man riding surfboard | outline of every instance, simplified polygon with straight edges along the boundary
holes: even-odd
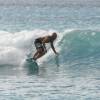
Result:
[[[45,44],[48,43],[52,44],[51,45],[51,47],[55,54],[57,54],[56,50],[55,49],[53,43],[55,39],[56,41],[57,35],[55,32],[51,34],[53,35],[49,36],[50,35],[43,37],[42,37],[35,39],[34,43],[36,48],[37,52],[34,54],[33,59],[36,60],[44,55],[45,55],[46,51],[47,52]]]

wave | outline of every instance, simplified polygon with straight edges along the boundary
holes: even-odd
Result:
[[[100,42],[99,44],[100,38],[100,31],[90,30],[73,30],[73,31],[69,33],[71,34],[65,34],[65,35],[62,39],[60,44],[62,49],[61,50],[61,55],[63,55],[63,58],[68,60],[84,58],[91,57],[99,57],[100,53]]]
[[[33,43],[35,39],[36,38],[42,36],[49,35],[53,32],[57,32],[58,34],[58,38],[56,42],[55,43],[55,47],[59,53],[61,58],[62,63],[63,62],[66,62],[66,60],[71,60],[83,58],[92,57],[99,57],[100,53],[99,54],[100,48],[100,42],[99,44],[100,38],[100,31],[94,30],[83,30],[71,29],[67,29],[62,32],[60,32],[53,30],[40,30],[36,29],[38,30],[28,31],[24,31],[13,33],[2,31],[0,31],[0,65],[6,65],[4,64],[11,65],[16,65],[20,66],[24,60],[25,60],[27,56],[31,56],[32,57],[35,52],[35,48]],[[52,50],[51,50],[49,46],[47,46],[48,48],[48,53],[37,61],[40,63],[40,64],[46,61],[49,62],[50,62],[53,56],[54,55]]]

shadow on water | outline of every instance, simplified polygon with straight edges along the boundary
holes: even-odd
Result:
[[[24,65],[24,67],[26,70],[24,71],[27,71],[27,75],[34,75],[38,74],[39,70],[39,67],[37,63],[32,61],[26,61]]]

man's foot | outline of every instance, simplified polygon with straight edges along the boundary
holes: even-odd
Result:
[[[33,57],[32,59],[35,61],[37,60]]]
[[[31,58],[29,58],[25,60],[29,61],[35,61],[35,59]]]

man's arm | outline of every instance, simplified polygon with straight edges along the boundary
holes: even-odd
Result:
[[[57,54],[57,53],[54,47],[53,42],[51,42],[51,47],[55,54]]]

